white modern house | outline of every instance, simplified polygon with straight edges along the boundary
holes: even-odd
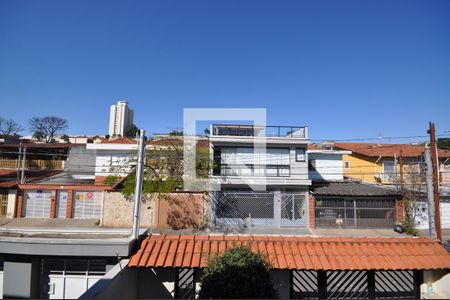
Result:
[[[109,135],[112,136],[123,136],[128,127],[133,124],[134,111],[128,107],[128,103],[125,99],[117,102],[117,104],[111,106],[110,110],[110,114]]]
[[[229,124],[212,124],[210,130],[210,152],[214,162],[211,174],[211,180],[217,191],[211,193],[213,199],[212,204],[212,224],[216,227],[238,226],[253,227],[306,226],[308,215],[308,188],[311,182],[308,176],[308,159],[307,155],[308,133],[308,127],[284,126],[264,126]]]

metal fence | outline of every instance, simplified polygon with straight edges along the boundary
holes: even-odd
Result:
[[[388,228],[394,226],[396,222],[395,200],[391,199],[371,199],[355,198],[351,199],[333,198],[317,198],[315,205],[315,214],[316,226],[320,226],[339,227],[337,219],[342,221],[341,226],[344,227],[356,228],[375,227],[384,227]]]
[[[291,273],[290,295],[292,299],[399,299],[417,298],[419,294],[421,280],[421,271],[417,270],[413,271],[387,271],[345,270],[325,271],[293,270]]]
[[[306,206],[307,205],[305,193],[267,192],[260,193],[254,192],[218,192],[212,194],[212,199],[214,219],[214,223],[216,227],[267,227],[290,226],[306,226],[307,211]]]

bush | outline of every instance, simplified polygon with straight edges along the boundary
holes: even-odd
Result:
[[[405,233],[413,236],[417,236],[418,234],[418,230],[417,230],[415,225],[414,220],[407,218],[401,224],[405,230]]]
[[[233,298],[238,299],[271,298],[275,298],[277,294],[271,281],[269,273],[270,267],[259,254],[253,253],[246,248],[241,247],[226,251],[222,256],[216,256],[211,258],[200,279],[201,287],[199,298],[204,299],[212,298],[217,299],[228,299]]]

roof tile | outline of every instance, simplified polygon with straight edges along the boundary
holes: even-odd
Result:
[[[129,263],[129,267],[207,267],[208,260],[211,256],[223,254],[225,250],[240,246],[248,247],[252,252],[258,252],[271,264],[274,269],[339,270],[397,270],[426,269],[445,269],[450,268],[450,255],[439,243],[427,238],[349,238],[280,237],[264,236],[198,236],[152,235],[143,241],[138,252],[131,257]]]

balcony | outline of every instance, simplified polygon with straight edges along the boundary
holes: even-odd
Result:
[[[32,159],[30,160],[26,160],[25,163],[25,169],[30,170],[63,170],[65,161],[61,160],[40,160]],[[18,168],[18,160],[16,159],[2,159],[4,158],[0,159],[0,168],[8,168],[13,169]]]
[[[250,125],[228,124],[211,124],[211,136],[222,136],[245,137],[255,137],[278,138],[287,138],[308,139],[308,128],[305,126],[268,126]]]

